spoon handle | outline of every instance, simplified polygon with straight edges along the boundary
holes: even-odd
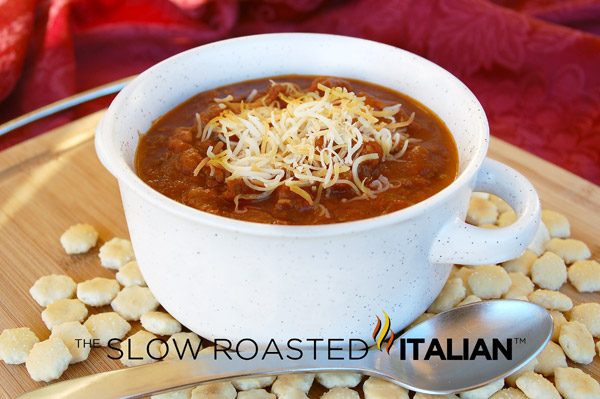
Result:
[[[273,358],[257,361],[246,361],[237,357],[227,358],[223,353],[215,360],[212,354],[199,355],[196,360],[164,361],[146,365],[96,374],[53,384],[20,396],[19,399],[88,399],[94,397],[109,399],[132,399],[181,388],[191,387],[199,384],[246,377],[274,375],[302,372],[341,371],[352,371],[375,374],[370,366],[372,357],[368,356],[360,360],[330,360],[317,353],[316,360],[311,356],[297,360],[288,359],[283,351],[283,359]]]

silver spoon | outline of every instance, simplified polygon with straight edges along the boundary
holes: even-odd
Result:
[[[525,301],[511,300],[500,300],[468,304],[438,315],[417,325],[395,341],[389,353],[384,350],[369,350],[365,357],[359,360],[350,360],[340,352],[335,353],[335,357],[342,356],[345,360],[328,360],[325,351],[319,350],[314,360],[313,352],[299,360],[271,356],[264,360],[246,361],[235,357],[231,360],[219,352],[216,361],[213,353],[200,356],[195,360],[157,362],[152,364],[102,373],[53,384],[20,396],[21,399],[87,399],[94,396],[109,399],[138,398],[153,394],[194,386],[198,384],[245,377],[307,372],[353,371],[385,379],[411,390],[432,394],[447,394],[471,390],[509,375],[533,359],[542,350],[552,335],[553,325],[551,317],[547,311],[539,306]],[[483,356],[476,356],[474,360],[442,360],[440,354],[424,361],[426,350],[436,338],[446,355],[462,356],[465,349],[469,358],[477,345],[484,345],[492,354],[495,343],[503,343],[505,348],[512,347],[512,355],[508,360],[498,348],[498,360],[488,360]],[[415,360],[415,345],[413,339],[425,339],[417,348],[420,352]],[[400,358],[403,341],[405,360]],[[449,339],[452,343],[452,351],[446,346]]]

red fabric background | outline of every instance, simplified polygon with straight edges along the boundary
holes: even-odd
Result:
[[[82,90],[139,72],[166,57],[191,47],[228,37],[265,32],[288,31],[325,32],[364,37],[394,45],[422,55],[446,68],[463,80],[478,96],[488,114],[493,134],[600,184],[600,16],[600,1],[584,0],[495,0],[359,0],[349,1],[295,0],[0,0],[0,119],[5,120]],[[33,125],[0,139],[1,149],[107,104],[105,99]]]

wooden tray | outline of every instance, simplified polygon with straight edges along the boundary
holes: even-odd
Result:
[[[52,273],[68,274],[78,281],[98,276],[113,277],[114,273],[99,266],[97,250],[84,255],[72,257],[65,255],[58,240],[63,231],[75,222],[87,222],[97,226],[104,241],[115,236],[128,236],[116,181],[101,165],[95,155],[93,141],[94,129],[103,112],[98,112],[0,153],[0,237],[2,248],[0,255],[0,329],[29,326],[44,340],[49,334],[40,317],[41,307],[31,298],[28,291],[33,282],[41,276]],[[570,173],[498,139],[492,139],[490,156],[516,168],[527,176],[535,185],[545,208],[559,210],[571,220],[573,236],[583,240],[589,245],[596,259],[600,258],[600,188]],[[8,366],[0,361],[0,398],[10,398],[43,385],[30,380],[24,365]],[[109,359],[103,349],[94,349],[88,361],[71,366],[61,378],[67,379],[119,368],[121,363]],[[569,284],[562,289],[577,302],[600,301],[600,294],[578,294]],[[594,363],[582,368],[600,380],[600,361],[597,356]]]

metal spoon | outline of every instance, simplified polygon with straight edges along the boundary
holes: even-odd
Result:
[[[197,360],[181,361],[164,361],[142,366],[97,374],[54,384],[20,396],[23,399],[87,399],[91,397],[101,397],[105,399],[139,398],[149,395],[221,380],[227,380],[244,377],[306,372],[353,371],[385,379],[411,390],[432,394],[446,394],[470,390],[504,377],[514,372],[537,356],[550,339],[553,328],[552,318],[546,310],[534,304],[516,300],[499,300],[468,304],[438,315],[417,325],[395,341],[389,353],[384,350],[370,350],[361,360],[353,360],[339,352],[335,352],[335,357],[344,357],[344,360],[327,360],[327,351],[319,350],[314,360],[313,352],[299,360],[289,360],[283,352],[283,359],[271,355],[264,360],[246,361],[234,356],[231,361],[221,352],[214,360],[214,354],[199,356]],[[495,344],[502,343],[513,350],[508,358],[498,351],[498,360],[487,360],[483,355],[471,360],[442,360],[440,354],[424,361],[427,349],[435,339],[440,343],[445,355],[463,356],[464,349],[470,355],[478,344],[480,349],[484,346],[492,353]],[[416,348],[420,352],[415,356],[414,338],[425,340]],[[404,344],[405,361],[401,359],[401,349]],[[452,346],[452,351],[448,347],[448,341]],[[289,352],[295,357],[299,353]]]

